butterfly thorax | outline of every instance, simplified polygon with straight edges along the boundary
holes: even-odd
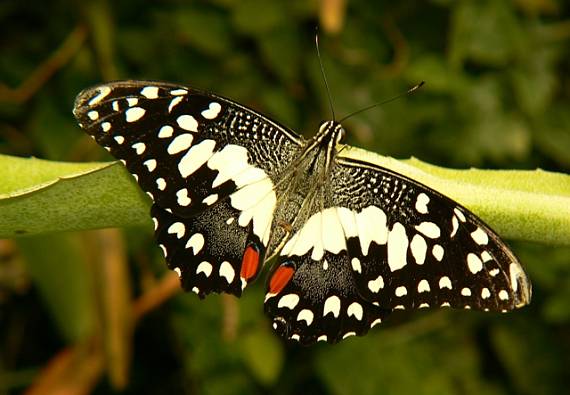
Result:
[[[322,123],[317,134],[311,139],[307,141],[300,153],[283,172],[276,186],[276,193],[278,201],[272,225],[272,232],[266,255],[266,259],[273,257],[295,233],[299,231],[309,218],[315,213],[324,209],[327,193],[326,187],[337,152],[337,145],[345,135],[345,131],[339,123],[332,121],[327,121]]]

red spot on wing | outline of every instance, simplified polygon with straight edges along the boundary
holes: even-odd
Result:
[[[242,262],[240,274],[241,278],[245,279],[246,281],[254,277],[257,273],[259,266],[259,252],[253,245],[249,245],[245,250],[242,260]]]
[[[277,269],[273,275],[270,280],[269,287],[269,293],[273,294],[277,294],[281,292],[290,281],[294,273],[294,269],[286,266],[282,266]]]

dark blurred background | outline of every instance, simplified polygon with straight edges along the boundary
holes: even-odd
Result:
[[[338,117],[402,92],[423,79],[427,84],[413,95],[358,115],[346,122],[350,144],[399,158],[415,157],[442,166],[570,171],[570,3],[563,0],[299,1],[230,0],[200,1],[5,1],[0,2],[0,153],[62,161],[111,160],[77,126],[71,113],[75,94],[89,85],[115,79],[161,79],[213,91],[254,108],[310,137],[321,120],[331,116],[314,46],[315,27],[319,27],[321,51]],[[182,294],[152,240],[152,229],[98,230],[0,241],[0,395],[11,394],[301,394],[567,394],[570,382],[570,248],[510,241],[533,281],[534,297],[531,306],[507,315],[457,311],[431,311],[396,315],[364,338],[353,338],[334,346],[320,344],[309,349],[287,344],[275,337],[262,311],[263,279],[250,289],[241,300],[215,295],[201,302],[194,294]]]

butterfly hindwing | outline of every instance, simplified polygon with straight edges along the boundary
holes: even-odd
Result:
[[[391,311],[373,304],[359,294],[354,277],[350,269],[349,258],[345,250],[339,254],[325,253],[320,261],[313,260],[309,254],[300,256],[280,257],[277,265],[272,274],[264,309],[272,318],[274,329],[283,337],[305,344],[309,344],[319,341],[335,343],[349,336],[366,334],[370,328],[380,323]],[[280,288],[279,279],[289,272],[293,275],[283,288]]]
[[[228,292],[239,295],[242,289],[240,277],[243,262],[250,264],[246,282],[254,278],[262,262],[263,252],[271,234],[270,226],[276,202],[274,187],[280,173],[293,159],[303,142],[301,137],[261,115],[225,98],[181,86],[159,82],[123,81],[103,85],[82,91],[76,100],[74,113],[81,126],[115,157],[123,161],[144,191],[152,198],[157,241],[161,244],[170,267],[179,269],[186,288],[190,290],[196,287],[202,296],[210,292]],[[198,233],[204,236],[203,256],[193,256],[190,238]],[[203,278],[205,263],[196,274],[195,266],[207,261],[218,273],[227,274]],[[222,210],[225,216],[212,221],[203,212],[213,212]],[[228,282],[229,274],[228,263],[235,274],[235,281]],[[236,249],[229,254],[228,245]]]

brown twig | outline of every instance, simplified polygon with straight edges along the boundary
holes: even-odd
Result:
[[[409,48],[405,38],[391,18],[384,18],[382,25],[386,34],[387,38],[392,45],[394,51],[394,55],[391,63],[383,66],[382,74],[384,74],[386,78],[392,78],[399,75],[408,62],[409,56]]]
[[[32,386],[26,391],[24,395],[85,395],[91,393],[104,371],[105,367],[103,349],[95,337],[89,339],[83,344],[67,347],[62,350],[52,358],[41,372]],[[180,291],[180,285],[178,277],[171,271],[161,279],[157,286],[148,291],[137,299],[132,306],[133,316],[135,322]]]
[[[81,47],[87,35],[87,30],[85,26],[79,25],[70,33],[58,49],[47,59],[42,63],[16,88],[9,87],[2,83],[0,85],[0,100],[20,104],[25,102],[31,98],[56,72],[69,62],[73,56]]]
[[[137,321],[150,311],[156,308],[181,291],[179,278],[174,272],[170,272],[162,278],[158,285],[146,292],[136,300],[133,306],[133,312],[134,320]]]

